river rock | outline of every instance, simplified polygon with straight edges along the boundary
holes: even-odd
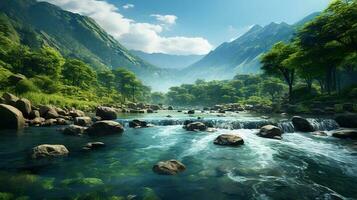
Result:
[[[190,110],[186,113],[191,114],[195,114],[195,110]]]
[[[0,104],[0,129],[14,129],[18,130],[19,129],[23,129],[25,126],[25,120],[20,110],[10,105],[2,104]]]
[[[182,163],[176,160],[171,160],[167,161],[161,161],[157,163],[157,164],[153,166],[152,170],[156,173],[162,175],[175,175],[179,173],[184,171],[186,168]]]
[[[47,127],[53,126],[57,124],[57,119],[46,119],[42,124],[42,126]]]
[[[50,106],[40,106],[40,115],[46,119],[55,119],[59,117],[59,115],[54,107]]]
[[[83,111],[74,109],[72,110],[70,110],[68,114],[72,117],[74,118],[79,117],[85,117],[85,113]]]
[[[90,126],[92,123],[92,119],[89,117],[77,117],[75,118],[74,119],[74,123],[75,125],[84,126]]]
[[[318,136],[327,136],[327,133],[323,131],[316,131],[312,133],[313,135]]]
[[[275,126],[271,125],[267,125],[262,127],[257,135],[261,137],[275,139],[281,139],[282,131],[281,129]]]
[[[187,124],[184,128],[188,131],[206,131],[208,127],[205,124],[201,122],[194,122]]]
[[[67,116],[69,113],[65,110],[61,108],[56,107],[55,109],[58,114],[62,116]]]
[[[102,142],[92,142],[88,143],[81,149],[86,150],[93,150],[105,147],[105,144]]]
[[[40,116],[40,112],[37,110],[32,110],[29,115],[29,119],[33,119],[41,117]]]
[[[45,121],[45,119],[40,117],[37,117],[29,121],[29,125],[32,126],[38,126],[42,125]]]
[[[311,123],[306,119],[299,116],[295,116],[292,118],[292,122],[296,131],[305,132],[311,132],[315,131],[315,130]]]
[[[108,121],[100,121],[95,123],[90,127],[87,130],[88,135],[95,136],[100,136],[114,134],[120,134],[124,132],[124,130],[123,126],[119,123],[114,121],[110,121],[106,120]]]
[[[154,110],[151,109],[147,109],[147,113],[154,113]]]
[[[244,144],[244,142],[242,138],[237,135],[227,134],[223,134],[219,136],[214,140],[214,144],[218,145],[229,146],[239,146]]]
[[[151,109],[156,111],[161,109],[162,108],[158,105],[150,105],[150,109]]]
[[[340,129],[336,130],[332,132],[332,136],[337,138],[344,139],[357,139],[357,129]]]
[[[169,110],[174,110],[173,106],[169,106],[168,109]]]
[[[21,111],[25,117],[29,117],[32,110],[31,106],[31,102],[28,99],[22,98],[18,100],[17,100],[15,104],[15,107]]]
[[[87,128],[76,125],[70,125],[63,130],[63,134],[68,135],[70,135],[75,136],[84,134],[84,132],[85,132]]]
[[[335,120],[339,125],[339,126],[347,128],[357,128],[357,114],[348,113],[346,114],[337,115],[335,118]]]
[[[136,119],[134,120],[133,120],[129,122],[129,127],[132,128],[144,128],[148,127],[148,123],[144,121],[141,121]]]
[[[101,106],[103,107],[98,107],[96,110],[96,116],[98,116],[102,118],[104,120],[115,120],[117,117],[116,111],[112,108],[108,107],[105,107]]]
[[[69,152],[67,148],[63,145],[55,145],[44,144],[37,146],[32,149],[32,158],[37,159],[37,158],[54,157],[66,156]]]
[[[57,118],[56,121],[57,126],[58,125],[63,125],[61,126],[65,125],[68,125],[69,123],[66,119],[62,118]]]
[[[5,102],[5,104],[8,104],[13,106],[17,103],[16,102],[19,98],[16,96],[10,93],[4,93],[2,97],[4,98]]]

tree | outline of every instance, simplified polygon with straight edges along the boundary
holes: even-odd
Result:
[[[62,66],[64,63],[64,59],[60,53],[51,47],[45,46],[40,49],[39,51],[27,53],[25,48],[19,49],[21,54],[25,57],[22,63],[18,63],[17,69],[15,69],[18,73],[22,73],[28,77],[33,77],[37,75],[45,75],[57,80],[60,78]],[[13,56],[19,56],[17,53]]]
[[[262,87],[262,92],[265,93],[269,94],[271,97],[272,102],[274,102],[275,101],[277,96],[279,96],[283,93],[284,89],[284,85],[279,79],[275,78],[271,78],[264,81],[263,80]]]
[[[105,87],[110,90],[110,88],[111,90],[113,86],[114,88],[114,84],[115,76],[112,71],[108,70],[104,70],[99,72],[97,73],[99,74],[97,74],[99,82]]]
[[[82,88],[87,88],[90,86],[95,85],[97,79],[96,78],[96,74],[88,65],[81,61],[76,59],[70,59],[66,61],[66,62],[63,66],[62,76],[63,76],[64,81],[71,85]]]
[[[288,64],[283,62],[288,59],[292,54],[296,52],[296,48],[291,44],[286,44],[282,42],[278,42],[280,43],[275,44],[271,50],[268,53],[264,54],[261,60],[262,64],[263,64],[262,68],[266,74],[275,75],[284,78],[285,82],[288,84],[289,88],[289,100],[291,103],[292,99],[292,94],[293,86],[295,79],[295,67],[290,65],[286,65]]]

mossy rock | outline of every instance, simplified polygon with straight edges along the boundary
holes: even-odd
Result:
[[[81,186],[81,185],[93,187],[93,186],[102,185],[104,184],[102,180],[98,178],[77,178],[73,179],[65,179],[60,183],[66,186]]]

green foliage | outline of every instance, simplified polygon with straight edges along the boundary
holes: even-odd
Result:
[[[85,88],[96,85],[96,81],[97,81],[96,77],[96,73],[87,65],[83,62],[79,60],[75,59],[70,59],[66,61],[66,62],[63,66],[62,74],[63,76],[64,82],[69,84],[70,85],[82,88]]]
[[[38,90],[38,89],[35,84],[31,81],[27,79],[23,80],[22,80],[17,83],[15,87],[15,92],[18,94],[22,94],[28,92],[37,92]]]
[[[276,101],[281,101],[276,97],[281,97],[285,89],[281,81],[278,79],[264,77],[260,75],[237,75],[233,80],[227,81],[214,81],[206,82],[202,80],[195,81],[195,84],[184,84],[178,87],[172,87],[165,97],[168,104],[172,105],[187,106],[192,105],[211,106],[217,104],[242,102],[240,103],[257,103],[260,105],[272,105],[272,101],[264,95],[268,92],[270,96],[273,95]]]
[[[250,96],[248,99],[240,101],[240,103],[245,104],[254,105],[267,106],[271,106],[272,104],[271,100],[265,97],[255,96]]]

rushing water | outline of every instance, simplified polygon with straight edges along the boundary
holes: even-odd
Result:
[[[31,199],[96,199],[117,199],[135,194],[137,199],[260,199],[357,199],[357,158],[356,145],[351,141],[343,141],[330,137],[314,136],[309,133],[293,133],[293,127],[288,121],[277,118],[267,120],[247,114],[225,117],[206,115],[202,120],[217,128],[215,133],[197,132],[186,132],[182,127],[184,120],[196,118],[182,114],[170,113],[173,117],[166,119],[167,112],[149,115],[121,116],[120,122],[126,124],[130,119],[138,118],[144,119],[157,126],[144,129],[131,129],[127,127],[124,134],[104,137],[83,137],[63,136],[56,127],[44,128],[28,128],[22,132],[0,131],[0,199],[20,197]],[[44,144],[63,144],[71,151],[68,157],[49,160],[32,160],[28,154],[33,146]],[[186,165],[187,170],[176,176],[162,176],[154,174],[151,169],[159,160],[177,159]],[[274,123],[285,129],[282,141],[256,137],[257,127],[267,123]],[[221,133],[238,134],[244,139],[245,144],[239,148],[215,146],[212,141]],[[107,145],[104,149],[88,152],[80,151],[83,145],[93,141],[102,141]],[[336,128],[336,124],[331,120],[311,119],[316,128],[328,130]]]

